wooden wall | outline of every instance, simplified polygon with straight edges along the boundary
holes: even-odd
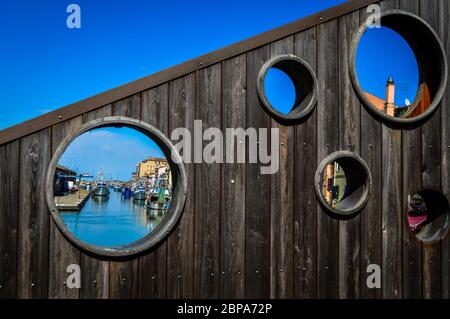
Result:
[[[450,195],[450,87],[437,113],[423,125],[412,129],[385,125],[368,113],[355,94],[349,79],[348,58],[352,38],[367,14],[365,8],[224,61],[6,144],[0,147],[0,298],[347,298],[450,298],[450,237],[432,246],[422,244],[409,232],[406,219],[407,194],[421,187],[435,187]],[[76,248],[62,236],[51,217],[45,201],[45,174],[53,153],[65,135],[89,121],[109,115],[121,115],[143,120],[157,127],[168,135],[176,127],[193,128],[194,119],[201,119],[206,127],[280,128],[280,172],[274,175],[260,175],[259,164],[186,164],[189,191],[184,212],[176,229],[156,248],[138,257],[119,261],[99,259]],[[256,89],[256,80],[260,68],[270,57],[282,53],[293,53],[308,61],[317,74],[319,85],[319,99],[316,109],[308,119],[294,126],[284,126],[273,119],[261,108]],[[319,161],[336,150],[349,150],[361,155],[371,169],[373,186],[368,204],[358,216],[348,220],[339,220],[328,215],[318,203],[313,188],[314,173]],[[430,23],[441,37],[446,49],[450,54],[450,3],[446,0],[388,0],[380,2],[383,9],[399,8],[418,14]],[[80,264],[82,271],[82,286],[79,290],[66,288],[66,266],[72,263]],[[376,263],[382,267],[382,289],[367,289],[367,265]]]

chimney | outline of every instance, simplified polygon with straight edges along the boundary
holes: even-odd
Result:
[[[392,77],[389,77],[387,81],[386,90],[386,103],[385,101],[386,107],[386,114],[393,117],[395,116],[395,85],[394,81]]]

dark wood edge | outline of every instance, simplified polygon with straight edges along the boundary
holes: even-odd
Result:
[[[0,145],[7,143],[63,121],[67,120],[132,95],[159,85],[169,81],[206,67],[283,38],[318,25],[354,11],[379,1],[380,0],[353,0],[342,4],[282,26],[207,54],[148,76],[88,98],[51,112],[0,131]]]

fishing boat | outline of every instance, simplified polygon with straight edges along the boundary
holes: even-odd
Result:
[[[122,190],[123,189],[119,186],[118,185],[114,186],[114,191],[117,192],[121,192]]]
[[[107,185],[104,180],[102,173],[100,173],[95,183],[95,186],[93,192],[93,196],[100,196],[107,197],[110,195],[110,191]]]
[[[145,189],[145,188],[138,186],[133,192],[133,199],[136,200],[145,200],[146,198],[147,193]]]

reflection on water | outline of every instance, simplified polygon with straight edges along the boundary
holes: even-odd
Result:
[[[87,243],[99,246],[117,246],[131,243],[140,239],[152,231],[161,221],[165,213],[160,210],[147,210],[144,205],[144,201],[135,201],[128,199],[123,199],[120,192],[111,192],[109,199],[105,197],[101,197],[91,196],[82,209],[80,213],[72,212],[65,212],[60,214],[61,218],[71,232],[79,239]]]

